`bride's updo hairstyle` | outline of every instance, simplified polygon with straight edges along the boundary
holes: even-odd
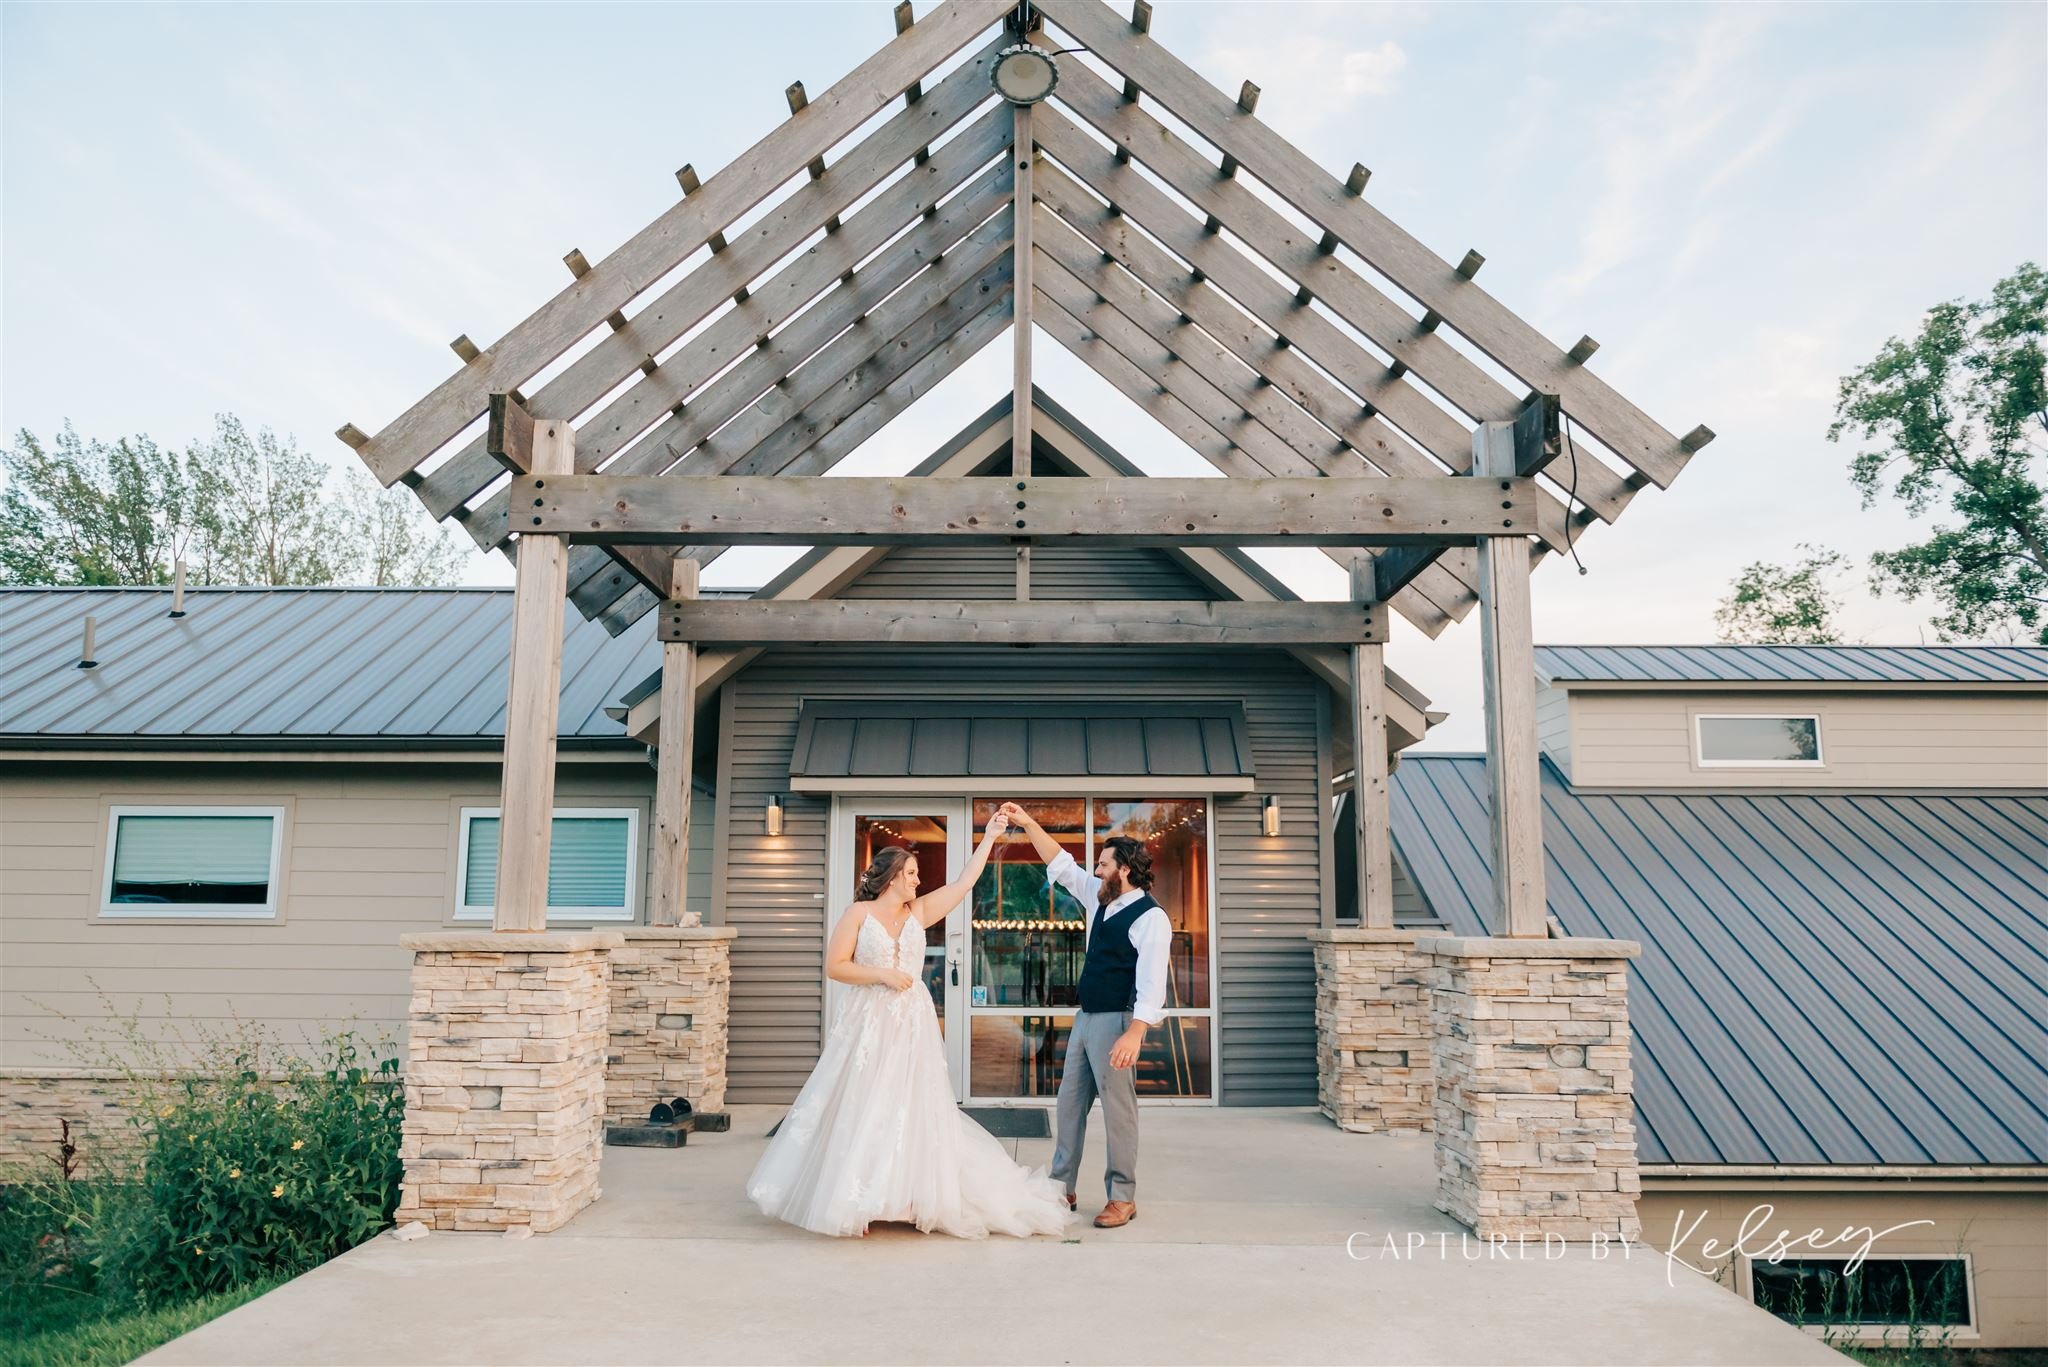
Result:
[[[913,857],[910,850],[900,846],[889,846],[878,852],[859,880],[856,890],[856,900],[873,901],[896,877],[903,867]]]

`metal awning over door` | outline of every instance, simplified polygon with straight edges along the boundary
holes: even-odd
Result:
[[[986,702],[807,700],[803,703],[791,761],[790,788],[798,792],[874,791],[967,792],[999,781],[1007,794],[1143,785],[1147,794],[1250,792],[1256,782],[1243,709],[1237,702],[1198,703],[1029,705],[1008,710]]]

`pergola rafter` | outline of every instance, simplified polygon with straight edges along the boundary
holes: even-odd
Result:
[[[458,518],[481,547],[518,551],[531,538],[545,551],[520,555],[514,663],[558,652],[560,623],[537,605],[562,594],[615,632],[669,600],[671,627],[738,644],[785,641],[830,624],[834,640],[944,640],[958,605],[777,609],[694,603],[694,573],[731,543],[931,542],[968,536],[1016,544],[1017,606],[1007,627],[976,622],[971,640],[994,645],[1085,639],[1191,645],[1282,644],[1343,696],[1360,739],[1385,732],[1381,604],[1433,635],[1482,607],[1506,929],[1528,934],[1542,868],[1530,869],[1531,763],[1526,578],[1532,563],[1621,512],[1641,488],[1668,485],[1712,432],[1674,437],[1585,367],[1597,344],[1558,348],[1476,284],[1477,252],[1452,265],[1397,227],[1366,197],[1367,173],[1331,177],[1257,118],[1257,86],[1232,97],[1206,83],[1153,39],[1143,0],[1127,20],[1097,0],[942,0],[920,21],[898,5],[893,39],[816,99],[792,84],[788,120],[708,181],[681,171],[683,199],[597,264],[570,252],[571,284],[486,350],[458,340],[463,367],[373,437],[342,430],[381,481],[409,483],[436,516]],[[1030,543],[1040,535],[1161,545],[1237,589],[1216,542],[1320,544],[1350,577],[1349,603],[1271,613],[1158,604],[1054,606],[1030,601]],[[915,485],[819,479],[981,349],[1015,328],[1009,439],[1011,527],[990,530],[1002,503],[974,480],[928,496]],[[1032,478],[1034,323],[1227,478],[1152,482],[1080,459],[1081,482]],[[1089,56],[1068,61],[1044,104],[1007,104],[990,82],[1000,52],[1020,40]],[[1385,821],[1385,754],[1356,741],[1363,825]],[[884,552],[850,544],[821,551],[810,587],[826,593]],[[1383,850],[1361,848],[1361,904],[1371,925],[1389,915]],[[535,842],[530,822],[548,806],[525,791],[506,803],[506,841]],[[508,736],[507,787],[552,771]],[[737,668],[749,649],[679,652],[688,671]],[[1555,467],[1565,417],[1603,445]],[[1128,511],[1123,523],[1087,516],[1087,500]],[[490,403],[498,407],[485,436],[460,439]],[[662,691],[680,707],[702,695],[696,683]],[[660,880],[687,845],[668,834]],[[530,857],[514,904],[532,910]]]

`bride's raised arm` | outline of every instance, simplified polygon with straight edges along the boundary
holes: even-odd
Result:
[[[971,856],[958,879],[916,899],[914,912],[921,924],[927,927],[946,916],[969,894],[989,860],[994,842],[1008,827],[1007,819],[998,812],[989,819],[984,837]]]

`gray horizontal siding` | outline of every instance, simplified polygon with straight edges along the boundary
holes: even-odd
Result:
[[[1199,658],[1183,653],[1122,651],[842,650],[766,653],[735,678],[728,691],[729,741],[722,756],[720,790],[730,809],[720,915],[742,931],[734,947],[729,1097],[736,1102],[781,1102],[793,1098],[815,1060],[820,1045],[822,956],[826,921],[828,798],[788,796],[784,838],[770,842],[762,832],[767,797],[785,790],[801,701],[807,697],[900,699],[906,695],[1022,695],[1044,701],[1096,699],[1113,686],[1117,696],[1240,701],[1245,710],[1260,794],[1274,793],[1295,818],[1277,840],[1263,837],[1256,797],[1226,798],[1214,803],[1219,994],[1218,1096],[1227,1105],[1309,1104],[1315,1097],[1313,967],[1305,935],[1322,921],[1321,825],[1306,815],[1317,810],[1319,685],[1291,658],[1274,651]]]
[[[1209,591],[1172,558],[1158,551],[1141,548],[1107,549],[1057,545],[1034,546],[1031,562],[1031,594],[1034,599],[1069,601],[1109,599],[1150,600],[1209,599]],[[836,596],[852,599],[899,598],[916,599],[1014,600],[1016,580],[1014,553],[1004,547],[907,547],[897,549]]]

